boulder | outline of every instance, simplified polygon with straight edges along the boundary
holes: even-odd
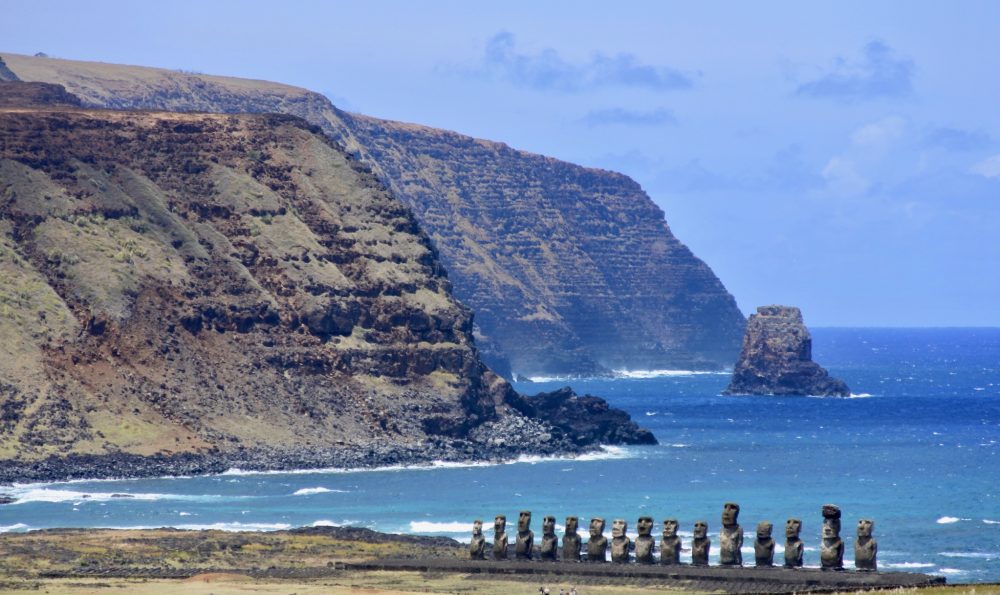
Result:
[[[850,390],[842,380],[830,376],[826,370],[812,361],[810,334],[803,322],[799,308],[773,305],[759,307],[748,321],[739,358],[736,364],[731,382],[723,394],[753,394],[838,396],[845,397],[850,395]]]

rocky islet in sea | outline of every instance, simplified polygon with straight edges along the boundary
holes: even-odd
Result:
[[[770,305],[760,307],[748,320],[740,354],[734,369],[731,382],[722,394],[733,395],[804,395],[849,397],[851,389],[841,380],[830,376],[827,371],[812,360],[812,343],[811,336],[803,321],[801,311],[797,307]]]

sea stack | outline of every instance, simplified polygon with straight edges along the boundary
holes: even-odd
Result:
[[[771,305],[758,307],[757,313],[750,316],[744,336],[740,355],[735,367],[731,382],[723,394],[751,394],[839,396],[844,397],[850,396],[850,390],[842,380],[830,376],[826,370],[812,361],[810,334],[804,324],[799,307]]]

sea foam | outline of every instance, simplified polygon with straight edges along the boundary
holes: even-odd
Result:
[[[350,493],[346,490],[332,489],[320,486],[321,487],[303,488],[295,491],[292,495],[295,496],[301,496],[318,494],[323,493]]]

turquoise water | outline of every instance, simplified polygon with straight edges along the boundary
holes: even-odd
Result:
[[[394,532],[413,532],[467,538],[473,518],[488,520],[498,513],[515,518],[519,509],[533,510],[537,533],[544,515],[564,516],[627,518],[632,529],[638,516],[677,517],[687,538],[695,521],[704,518],[716,534],[724,501],[740,502],[748,554],[755,524],[767,518],[779,529],[789,517],[803,518],[807,565],[817,565],[821,505],[834,502],[843,509],[848,562],[852,557],[853,527],[860,517],[875,519],[881,569],[908,569],[945,575],[952,582],[1000,581],[1000,329],[818,329],[813,332],[815,358],[848,383],[857,396],[848,399],[795,397],[721,397],[729,377],[717,374],[674,374],[649,378],[559,381],[518,385],[527,393],[571,384],[577,391],[598,394],[628,411],[659,438],[661,446],[613,449],[577,460],[533,460],[494,466],[458,465],[376,471],[251,474],[236,472],[212,477],[22,485],[13,490],[20,503],[0,507],[0,530],[19,531],[45,527],[159,527],[270,529],[319,524],[347,524]]]

